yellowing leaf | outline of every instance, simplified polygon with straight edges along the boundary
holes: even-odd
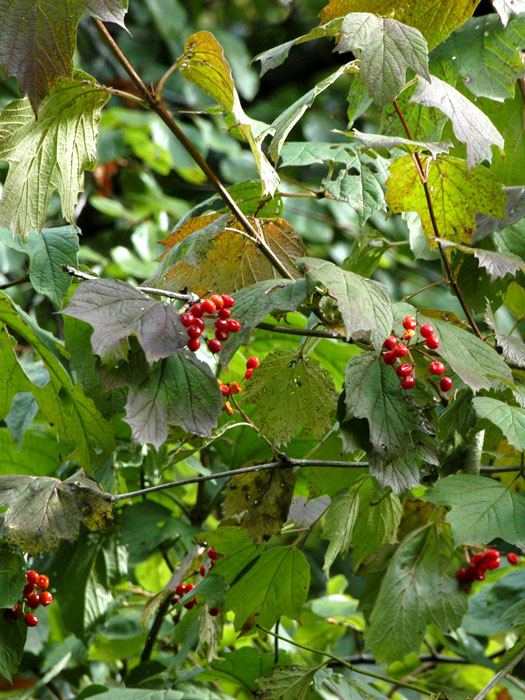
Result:
[[[505,214],[506,196],[500,184],[487,168],[479,166],[468,171],[466,162],[455,158],[439,156],[434,160],[429,157],[421,157],[424,171],[428,173],[428,184],[432,203],[438,227],[441,237],[459,243],[469,244],[476,227],[475,214],[479,212],[502,218]],[[432,248],[436,247],[435,236],[424,190],[411,156],[404,156],[394,161],[390,167],[390,176],[387,182],[387,198],[392,212],[416,211],[421,218],[424,231]]]

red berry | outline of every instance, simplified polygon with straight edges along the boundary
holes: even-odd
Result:
[[[467,567],[468,579],[470,581],[474,581],[477,573],[477,569],[474,565],[469,565],[468,569]]]
[[[247,360],[246,365],[247,369],[252,369],[252,370],[258,367],[260,363],[260,359],[256,356],[252,356]]]
[[[388,365],[394,365],[397,360],[397,358],[394,352],[395,351],[387,351],[383,356],[383,361]]]
[[[192,325],[187,329],[187,333],[190,338],[198,338],[202,333],[203,332],[201,328],[196,325]]]
[[[403,339],[406,340],[410,341],[416,334],[415,330],[411,329],[407,329],[403,334]]]
[[[230,386],[231,393],[234,394],[239,394],[242,392],[242,388],[240,384],[237,382],[232,382]]]
[[[207,344],[208,349],[211,353],[215,354],[219,352],[222,348],[222,345],[219,339],[213,338],[215,339],[210,339]]]
[[[484,559],[485,558],[485,554],[480,552],[480,553],[475,554],[471,559],[471,564],[475,566],[476,566],[481,563]]]
[[[221,384],[220,389],[222,395],[225,396],[229,396],[231,392],[229,385],[225,384]]]
[[[396,345],[397,345],[398,341],[396,337],[397,336],[391,335],[384,342],[382,346],[388,350],[393,350]]]
[[[205,327],[205,325],[204,321],[200,318],[195,318],[193,322],[190,327],[196,327],[200,329],[202,331],[204,331]]]
[[[184,327],[189,327],[194,321],[196,317],[194,317],[192,313],[188,312],[185,312],[181,317],[181,322]]]
[[[184,605],[184,606],[186,609],[191,610],[197,603],[197,602],[196,598],[194,598]]]
[[[232,313],[229,308],[221,308],[218,313],[219,318],[223,320],[227,320],[231,317]]]
[[[211,299],[206,299],[202,304],[203,309],[204,313],[210,314],[211,315],[215,313],[217,309],[216,305],[215,304]]]
[[[490,549],[485,552],[485,557],[488,559],[496,559],[500,558],[500,554],[498,550],[492,549]]]
[[[227,320],[220,318],[216,320],[214,325],[215,325],[216,330],[224,330],[222,331],[228,330],[228,324]]]
[[[39,575],[37,580],[36,585],[40,590],[46,590],[49,586],[49,578],[45,575]]]
[[[213,608],[209,610],[209,614],[214,617],[220,614],[220,608]]]
[[[50,591],[43,591],[39,596],[39,602],[42,606],[46,607],[47,606],[53,601],[53,597]]]
[[[445,367],[443,363],[439,361],[434,361],[430,364],[429,368],[431,373],[437,375],[441,375],[445,371]]]
[[[193,352],[196,352],[200,347],[201,343],[199,339],[198,338],[190,337],[187,343],[187,347]]]
[[[429,349],[436,349],[440,346],[440,342],[439,338],[435,335],[429,335],[431,336],[427,337],[425,343]]]
[[[195,303],[189,310],[189,312],[195,317],[199,317],[200,319],[204,313],[203,305],[200,303]]]
[[[229,308],[233,307],[235,305],[235,301],[233,297],[229,295],[225,294],[226,295],[222,295],[222,298],[224,303],[224,307]]]
[[[172,605],[175,605],[179,603],[180,599],[178,596],[173,596],[172,599]]]
[[[513,554],[512,552],[507,554],[507,559],[510,565],[518,565],[519,561],[519,560],[518,556],[514,553]]]
[[[477,569],[476,572],[474,579],[475,580],[481,581],[485,580],[485,572],[479,569]]]
[[[253,374],[253,370],[251,369],[247,369],[245,373],[244,378],[247,380],[251,378]]]
[[[24,588],[23,591],[23,597],[27,599],[28,596],[33,593],[34,588],[34,584],[32,583],[27,583]]]
[[[416,319],[412,316],[405,316],[403,320],[403,327],[408,330],[409,329],[413,330],[418,326]]]
[[[458,582],[463,583],[468,582],[470,579],[469,573],[467,568],[461,568],[457,571],[456,576],[456,578]]]
[[[206,574],[206,569],[205,565],[201,565],[199,571],[200,575],[204,577]]]
[[[216,338],[220,341],[225,341],[228,339],[229,335],[229,331],[227,330],[216,330],[215,333],[215,338]]]
[[[485,563],[486,569],[493,570],[499,568],[501,562],[499,557],[497,558],[493,558],[487,559]]]
[[[464,585],[463,590],[466,594],[469,594],[471,590],[471,587],[469,586],[465,586]]]
[[[26,578],[27,582],[34,585],[37,581],[39,574],[34,570],[30,570],[26,572]]]
[[[406,390],[409,389],[413,388],[415,385],[416,381],[414,377],[410,375],[411,376],[406,376],[402,379],[401,383],[401,387]]]
[[[395,347],[393,351],[396,357],[401,358],[401,357],[405,357],[408,353],[408,348],[405,343],[400,343]]]
[[[33,593],[28,596],[27,600],[27,604],[30,608],[35,609],[39,604],[39,596],[37,593]]]
[[[432,326],[429,324],[425,324],[420,327],[420,332],[421,336],[425,338],[429,337],[434,334],[434,330]]]
[[[185,587],[184,593],[186,594],[188,593],[195,588],[195,584],[189,583],[191,584],[186,584]]]
[[[215,551],[213,547],[209,547],[207,553],[208,557],[212,560],[216,560],[218,558],[219,554]]]
[[[216,560],[214,559],[213,558],[210,562],[210,568],[213,568],[215,565],[216,564]]]
[[[241,327],[241,325],[239,321],[235,319],[229,319],[227,322],[228,326],[228,330],[233,333],[240,331]]]
[[[176,586],[175,593],[178,596],[183,596],[185,593],[186,586],[182,583],[180,583]]]
[[[38,624],[38,619],[34,614],[30,613],[29,613],[25,615],[25,624],[29,627],[36,627]]]
[[[448,392],[452,387],[453,382],[452,381],[450,377],[446,376],[441,378],[440,382],[440,386],[443,391]]]
[[[214,303],[217,309],[219,309],[223,308],[224,304],[224,300],[223,300],[222,296],[215,294],[210,297],[210,301]]]
[[[23,614],[22,610],[19,604],[18,603],[13,606],[13,607],[10,612],[11,617],[16,620],[21,618]]]
[[[412,366],[408,363],[401,363],[396,369],[398,376],[402,377],[406,377],[411,374],[412,370]]]

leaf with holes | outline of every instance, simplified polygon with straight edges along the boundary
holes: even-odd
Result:
[[[475,213],[480,212],[502,218],[505,214],[506,197],[500,184],[487,168],[480,166],[468,171],[466,161],[446,156],[438,156],[435,160],[427,156],[421,156],[423,170],[428,173],[428,187],[438,229],[441,236],[454,242],[470,244],[476,225]],[[431,248],[436,248],[435,235],[423,187],[411,156],[404,156],[395,160],[390,166],[390,176],[387,182],[387,191],[386,198],[390,205],[392,213],[414,211],[418,213]]]
[[[525,450],[525,409],[518,406],[513,406],[498,400],[486,397],[478,397],[473,399],[473,406],[480,420],[489,422],[500,430],[511,445],[519,451]]]

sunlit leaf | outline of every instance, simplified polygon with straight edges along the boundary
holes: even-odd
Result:
[[[510,16],[525,12],[525,0],[494,0],[493,7],[499,15],[504,26],[508,23]]]
[[[519,451],[525,450],[525,409],[518,406],[513,406],[499,400],[486,397],[476,397],[473,401],[474,408],[480,420],[487,420],[501,430],[503,434],[507,439],[509,443]]]

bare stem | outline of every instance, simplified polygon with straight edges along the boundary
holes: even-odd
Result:
[[[403,297],[403,301],[407,301],[417,295],[435,286],[443,284],[448,284],[448,280],[438,280],[427,285]]]
[[[29,280],[29,275],[27,274],[22,277],[19,278],[12,281],[1,284],[0,285],[0,290],[6,289],[15,286],[19,285]]]
[[[312,329],[306,329],[290,328],[274,324],[261,322],[256,326],[259,329],[291,335],[309,337],[313,337],[333,339],[341,340],[348,343],[353,343],[353,339],[347,339],[342,335],[338,333],[333,333],[329,331],[324,331]]]
[[[505,677],[514,667],[519,661],[525,657],[525,646],[518,653],[509,660],[505,666],[498,671],[493,678],[474,698],[474,700],[483,700],[488,693],[505,678]]]

